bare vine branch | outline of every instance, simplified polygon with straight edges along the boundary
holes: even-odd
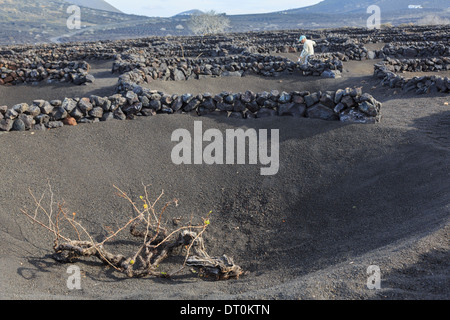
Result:
[[[39,199],[29,190],[35,206],[34,215],[29,214],[25,209],[20,210],[30,220],[54,235],[54,243],[55,259],[62,262],[68,262],[85,257],[94,257],[131,277],[143,277],[148,276],[169,277],[178,273],[187,266],[199,268],[199,275],[217,280],[237,278],[244,273],[240,266],[234,264],[233,260],[225,255],[221,257],[210,257],[205,250],[203,236],[210,223],[209,217],[211,212],[197,224],[192,224],[192,217],[190,224],[172,230],[162,222],[164,214],[171,205],[178,206],[178,201],[174,199],[166,203],[158,211],[156,207],[164,195],[163,190],[154,201],[149,200],[148,185],[143,185],[145,197],[141,195],[142,208],[117,186],[113,186],[116,190],[118,196],[126,200],[132,205],[135,215],[115,231],[109,230],[109,234],[101,242],[96,242],[94,238],[76,217],[74,212],[71,217],[63,203],[55,203],[54,195],[49,182],[47,187]],[[138,245],[135,253],[127,257],[121,254],[114,254],[106,249],[105,245],[118,237],[127,228],[134,237],[143,239]],[[160,272],[159,266],[165,259],[176,252],[178,248],[185,248],[184,262],[179,269],[171,273]],[[65,225],[74,230],[77,240],[72,239],[69,234],[63,233]],[[48,208],[43,207],[43,202],[48,191],[50,199]],[[57,208],[56,215],[53,208]]]

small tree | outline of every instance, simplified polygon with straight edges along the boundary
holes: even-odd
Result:
[[[195,14],[191,15],[188,25],[190,29],[194,34],[203,36],[211,34],[223,33],[227,28],[230,28],[230,22],[228,18],[226,18],[225,14],[219,14],[212,10],[208,12],[204,13]]]

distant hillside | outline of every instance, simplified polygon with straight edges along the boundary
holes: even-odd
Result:
[[[49,42],[52,38],[66,34],[75,31],[67,29],[67,21],[71,14],[67,13],[67,9],[71,4],[63,0],[0,0],[0,44],[33,43]],[[145,17],[94,9],[86,7],[82,7],[82,13],[81,21],[82,29],[87,29],[102,25],[120,24],[129,22],[136,23],[134,22],[150,19]],[[71,1],[72,3],[78,0]]]
[[[373,0],[325,0],[315,5],[302,8],[287,10],[284,12],[291,14],[311,13],[330,14],[355,13],[364,13],[370,5],[375,5],[379,6],[382,12],[388,12],[410,10],[421,10],[419,9],[408,9],[408,5],[421,5],[426,10],[431,9],[444,10],[450,8],[450,0]]]
[[[190,16],[196,14],[200,14],[204,13],[200,10],[196,9],[192,9],[192,10],[182,12],[174,16],[175,17],[186,16]]]
[[[108,11],[118,13],[122,13],[122,12],[110,4],[103,0],[65,0],[68,2],[73,4],[90,8],[100,10]]]

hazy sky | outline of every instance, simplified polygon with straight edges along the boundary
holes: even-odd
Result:
[[[147,0],[105,0],[109,3],[125,13],[152,16],[169,17],[184,11],[194,9],[198,9],[204,11],[208,11],[213,10],[220,13],[233,14],[258,13],[264,13],[296,8],[312,5],[322,1],[320,0],[222,0]]]

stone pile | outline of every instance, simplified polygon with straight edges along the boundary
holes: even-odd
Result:
[[[14,85],[22,83],[30,83],[35,84],[44,80],[50,83],[53,82],[71,82],[77,85],[94,82],[95,78],[89,74],[90,66],[87,62],[83,61],[78,62],[74,61],[66,61],[33,63],[26,60],[21,62],[16,62],[0,60],[0,85]]]
[[[379,63],[374,66],[374,75],[383,80],[380,82],[384,86],[388,86],[391,88],[400,88],[406,92],[414,91],[418,94],[425,94],[433,92],[437,92],[450,93],[450,78],[435,75],[431,76],[427,76],[415,77],[408,79],[393,72],[383,63]]]
[[[301,71],[303,75],[308,76],[315,76],[330,77],[335,78],[339,77],[343,70],[343,65],[342,60],[335,56],[324,56],[314,55],[308,59],[308,65],[296,64],[296,69]]]
[[[112,73],[124,73],[136,69],[140,69],[144,71],[155,79],[172,80],[184,80],[189,79],[191,75],[209,75],[220,76],[225,72],[240,72],[241,74],[251,69],[257,73],[264,73],[265,70],[272,73],[279,72],[283,72],[287,70],[295,68],[295,64],[287,59],[279,57],[258,55],[259,54],[249,54],[245,55],[229,55],[225,57],[209,58],[200,58],[196,59],[175,57],[171,58],[147,58],[138,55],[126,56],[124,60],[120,55],[115,61],[112,68]],[[175,70],[177,69],[185,74],[183,75]],[[271,76],[267,72],[266,76]]]
[[[200,58],[198,57],[223,57],[234,54],[242,54],[248,51],[246,48],[238,47],[228,43],[222,43],[216,44],[207,42],[200,45],[199,43],[193,44],[188,44],[180,42],[170,42],[160,45],[150,42],[147,47],[135,47],[133,43],[133,47],[120,53],[115,56],[116,59],[129,60],[128,57],[139,56],[146,59],[163,59],[167,57]]]
[[[396,73],[401,72],[428,72],[445,71],[450,70],[450,57],[444,57],[440,58],[434,57],[426,58],[404,59],[398,59],[386,57],[383,62],[388,70]]]
[[[77,43],[57,44],[43,44],[32,46],[10,46],[3,50],[0,50],[0,59],[5,59],[13,61],[23,61],[26,59],[35,62],[46,61],[72,61],[95,60],[106,60],[114,58],[115,55],[129,49],[129,46],[125,43],[119,42],[106,42]]]
[[[379,53],[375,51],[370,52],[363,44],[358,44],[351,40],[343,42],[325,40],[325,41],[317,43],[315,51],[319,53],[333,53],[340,54],[346,56],[340,59],[346,61],[351,60],[355,60],[359,61],[369,59],[374,59],[378,57]]]
[[[391,44],[386,44],[382,50],[385,56],[400,58],[409,58],[432,57],[450,57],[450,48],[448,44],[436,42],[427,43],[420,42],[416,44],[401,45]]]

